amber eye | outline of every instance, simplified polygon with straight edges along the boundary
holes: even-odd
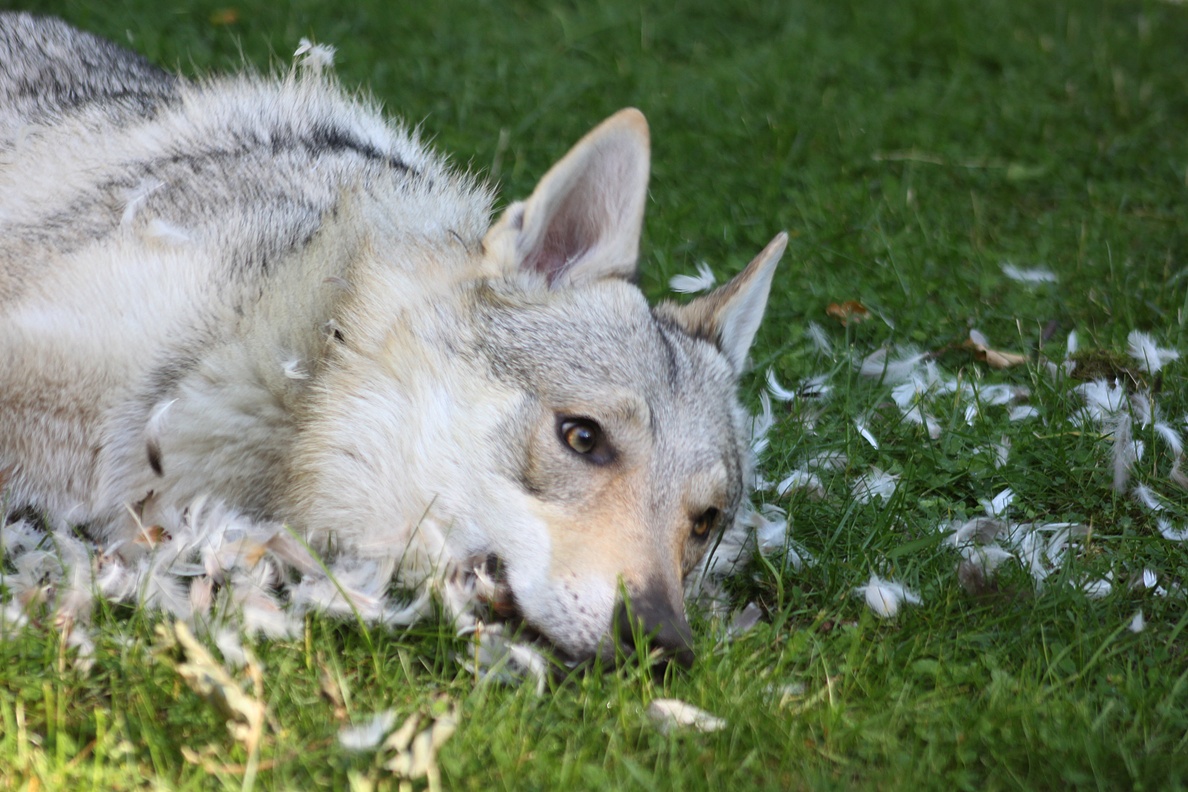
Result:
[[[721,518],[721,512],[716,508],[710,507],[694,520],[691,533],[694,538],[700,541],[707,539],[716,528]]]
[[[564,419],[559,424],[559,433],[564,443],[577,454],[587,455],[594,451],[598,444],[601,434],[601,430],[597,423],[586,419]]]

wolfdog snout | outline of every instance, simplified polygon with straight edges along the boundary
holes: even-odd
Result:
[[[628,651],[635,647],[636,635],[642,635],[651,648],[660,650],[662,660],[674,661],[686,668],[693,666],[694,658],[692,632],[682,607],[673,604],[664,587],[659,584],[652,584],[635,594],[629,592],[627,598],[617,603],[614,616],[614,625],[621,647]]]

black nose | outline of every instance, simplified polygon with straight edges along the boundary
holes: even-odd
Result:
[[[635,646],[636,636],[641,636],[647,643],[647,648],[661,650],[661,660],[673,661],[686,668],[691,667],[694,661],[691,629],[683,613],[674,608],[663,588],[657,584],[649,586],[639,593],[629,596],[626,602],[620,601],[616,607],[615,624],[621,646],[629,650]]]

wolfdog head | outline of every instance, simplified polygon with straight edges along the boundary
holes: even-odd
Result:
[[[342,470],[344,455],[304,465],[324,478],[303,501],[310,508],[334,508],[335,491],[367,492],[354,502],[397,501],[416,489],[422,499],[402,511],[440,528],[445,555],[455,559],[497,557],[515,604],[525,620],[571,657],[609,656],[616,637],[645,632],[654,646],[686,663],[693,658],[682,584],[742,508],[750,475],[748,421],[736,398],[737,382],[765,307],[775,267],[787,241],[782,233],[732,281],[689,304],[649,306],[634,283],[649,170],[649,134],[643,115],[629,108],[594,129],[548,172],[528,199],[509,206],[457,271],[465,273],[434,293],[423,310],[405,313],[377,349],[342,356],[323,391],[339,395],[315,408],[319,421],[334,421],[335,412],[352,433],[350,457],[392,458],[395,446],[405,449],[403,460],[385,465],[387,480],[359,466],[337,474],[338,482],[324,481],[327,468]],[[319,520],[346,532],[342,511]],[[393,508],[371,516],[371,523],[391,524]],[[377,416],[366,429],[359,426],[360,415]],[[342,432],[332,431],[333,444],[343,445]]]

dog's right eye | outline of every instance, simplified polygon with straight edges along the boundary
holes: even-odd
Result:
[[[702,542],[708,539],[711,534],[716,530],[721,519],[721,512],[716,508],[711,507],[704,512],[694,520],[691,532],[694,539]]]
[[[596,422],[586,419],[562,419],[559,424],[559,433],[564,443],[574,452],[583,455],[591,454],[598,446],[601,435],[601,429]]]

